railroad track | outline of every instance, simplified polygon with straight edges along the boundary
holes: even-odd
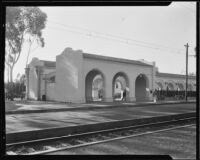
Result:
[[[195,125],[196,117],[190,117],[188,118],[184,118],[176,120],[165,121],[161,122],[151,123],[141,125],[137,125],[112,129],[98,131],[85,133],[81,134],[70,135],[58,137],[42,139],[30,141],[7,144],[6,145],[6,154],[9,155],[35,155],[46,154],[63,150],[69,150],[75,148],[82,147],[99,143],[105,143],[105,142],[117,140],[132,137],[140,136],[148,134],[150,134],[158,132],[163,132],[169,130],[185,127],[192,125]]]

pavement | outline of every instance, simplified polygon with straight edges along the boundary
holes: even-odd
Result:
[[[196,103],[185,103],[177,104],[179,103],[174,104],[168,103],[169,104],[157,105],[149,104],[144,106],[136,107],[133,104],[132,107],[125,107],[122,105],[119,107],[114,108],[110,107],[98,109],[93,109],[93,104],[89,109],[85,110],[78,110],[50,112],[40,113],[18,114],[6,114],[6,134],[9,133],[21,132],[25,131],[46,129],[54,127],[64,127],[75,126],[99,123],[120,120],[135,119],[150,118],[148,117],[162,116],[178,114],[184,113],[195,112],[196,110]]]
[[[147,102],[102,102],[84,103],[80,104],[74,103],[66,103],[38,101],[6,101],[5,104],[5,110],[6,114],[16,114],[35,113],[53,112],[68,111],[76,110],[93,109],[97,109],[119,107],[136,107],[152,105],[161,105],[170,104],[189,103],[193,103],[196,101],[194,100],[188,100],[187,102],[183,100],[184,101],[165,101],[151,102],[153,101]]]

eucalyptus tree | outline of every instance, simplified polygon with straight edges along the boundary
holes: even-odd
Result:
[[[21,54],[22,50],[23,47],[28,44],[27,56],[26,65],[27,67],[28,59],[31,50],[31,46],[35,43],[40,46],[44,48],[44,39],[42,35],[42,30],[45,28],[47,17],[46,13],[42,12],[39,7],[7,7],[6,10],[6,21],[5,28],[6,34],[5,41],[6,39],[5,57],[5,61],[7,65],[9,68],[10,77],[10,81],[13,82],[13,69],[15,65],[18,61]]]

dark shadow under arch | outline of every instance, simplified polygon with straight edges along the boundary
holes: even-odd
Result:
[[[156,82],[156,83],[159,88],[156,88],[159,90],[163,90],[163,86],[161,82]]]
[[[188,84],[188,91],[193,91],[193,88],[192,84]]]
[[[135,95],[136,101],[144,101],[148,100],[148,95],[147,91],[148,92],[147,88],[149,88],[149,81],[146,75],[145,74],[141,74],[137,76],[135,83]]]
[[[181,83],[177,83],[177,84],[179,91],[184,91],[184,85]]]
[[[167,86],[168,90],[171,91],[175,90],[173,85],[170,81]]]

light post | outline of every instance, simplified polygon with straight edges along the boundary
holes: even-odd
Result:
[[[186,48],[186,84],[185,95],[185,99],[187,102],[188,97],[187,93],[188,87],[188,51],[189,46],[188,43],[185,45],[184,45]],[[189,56],[193,56],[196,57],[196,46],[194,50],[195,50],[195,55],[189,55]]]
[[[188,47],[189,47],[188,43],[185,45],[184,45],[186,48],[186,84],[185,95],[185,99],[187,102],[187,95],[188,81]]]

